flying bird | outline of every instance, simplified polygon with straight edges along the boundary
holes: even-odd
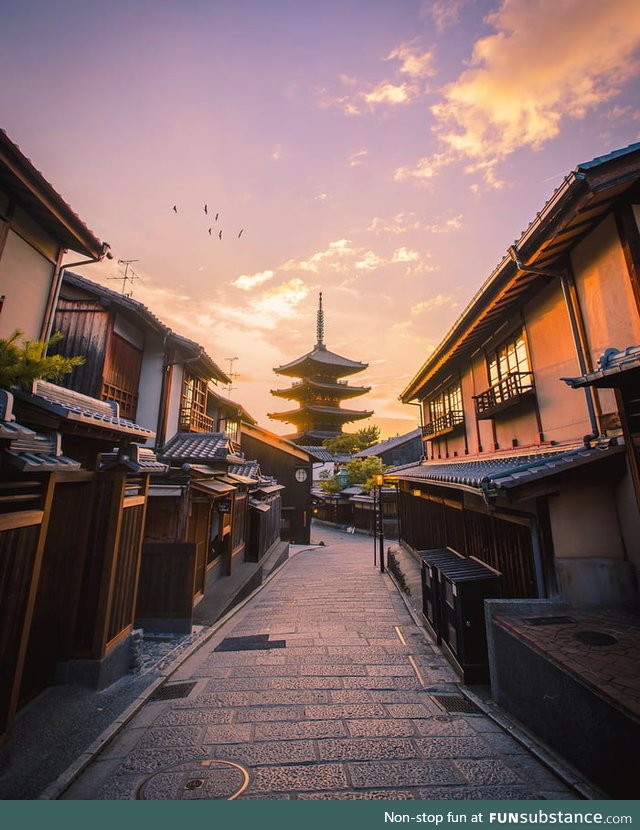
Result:
[[[204,206],[204,213],[207,214],[208,212],[208,208],[206,203]]]
[[[219,238],[221,241],[222,237],[222,230],[220,230],[219,233]]]
[[[211,226],[208,230],[208,234],[211,235],[212,231],[212,230]]]
[[[244,229],[241,229],[239,233],[238,234],[238,238],[240,238],[242,234]]]
[[[173,206],[173,210],[176,214],[178,212],[177,210],[177,206],[175,205]]]
[[[215,221],[219,221],[218,220],[219,213],[216,213],[215,217]]]

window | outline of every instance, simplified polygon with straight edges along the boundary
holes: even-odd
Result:
[[[487,390],[476,396],[477,417],[481,419],[491,418],[500,411],[534,394],[535,389],[525,342],[523,336],[519,334],[503,344],[487,357],[487,367],[490,386]]]
[[[424,431],[425,436],[433,437],[438,434],[452,431],[464,423],[464,416],[460,383],[456,381],[437,396],[429,400],[428,407],[430,422],[425,426]]]
[[[193,432],[213,432],[213,420],[206,415],[207,386],[205,381],[191,375],[185,370],[183,380],[180,416],[180,431]]]

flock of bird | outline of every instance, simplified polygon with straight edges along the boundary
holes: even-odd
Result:
[[[205,214],[208,215],[208,206],[205,202],[203,210]],[[219,240],[222,240],[223,236],[223,232],[220,228],[218,235]],[[177,205],[173,205],[172,209],[177,215],[178,211]],[[245,229],[241,229],[238,234],[237,239],[241,237]],[[212,235],[213,227],[208,227],[208,233],[210,236]],[[217,222],[219,217],[219,213],[216,213],[215,216],[214,221]]]

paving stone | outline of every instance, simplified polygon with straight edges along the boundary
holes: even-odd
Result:
[[[347,665],[334,663],[325,665],[317,664],[301,664],[299,667],[299,672],[301,676],[333,676],[342,678],[346,680],[352,677],[366,676],[367,672],[366,667],[354,664]]]
[[[252,701],[252,705],[272,705],[321,704],[330,702],[330,691],[319,691],[312,689],[289,690],[285,689],[281,690],[273,689],[271,691],[256,693]]]
[[[415,797],[424,800],[532,800],[539,800],[539,794],[524,785],[498,786],[474,787],[465,786],[461,787],[432,787],[419,790]]]
[[[240,677],[236,678],[217,678],[210,681],[206,684],[204,693],[213,693],[223,691],[241,691],[264,690],[268,689],[270,685],[270,679],[262,677]]]
[[[415,743],[426,758],[486,758],[496,754],[482,739],[471,737],[441,737],[431,736],[416,739]]]
[[[387,714],[384,707],[380,704],[334,704],[330,705],[307,706],[304,711],[305,717],[309,719],[331,719],[350,718],[354,719],[365,718],[385,718]]]
[[[193,746],[197,744],[202,735],[203,729],[199,726],[192,726],[184,725],[182,726],[169,726],[165,728],[159,727],[148,730],[145,736],[139,744],[139,749],[147,749],[159,747],[170,747]]]
[[[286,677],[295,677],[298,673],[297,666],[294,664],[289,665],[288,664],[273,666],[239,666],[229,670],[231,678],[263,678]]]
[[[235,724],[220,724],[207,727],[203,742],[206,744],[213,744],[243,742],[252,740],[252,724],[248,723],[237,723]]]
[[[236,718],[238,722],[284,721],[293,721],[302,719],[302,708],[297,706],[273,706],[269,707],[248,707],[238,710]]]
[[[416,721],[415,725],[418,733],[422,735],[445,736],[473,736],[476,734],[471,725],[461,718],[434,717],[424,720]]]
[[[412,671],[412,676],[400,677],[389,676],[381,677],[357,677],[351,676],[347,677],[343,677],[343,684],[344,688],[380,690],[379,689],[407,690],[422,689],[421,685],[415,676]]]
[[[345,725],[338,721],[324,720],[313,720],[315,721],[258,723],[255,727],[255,740],[286,740],[310,738],[329,738],[347,736]]]
[[[159,726],[202,725],[230,723],[234,720],[235,714],[233,710],[229,709],[225,710],[221,709],[195,709],[175,710],[171,709],[164,713],[156,720],[154,725]]]
[[[407,660],[406,662],[392,665],[374,665],[368,666],[367,672],[370,677],[383,677],[392,676],[396,677],[409,676],[414,677],[415,673],[413,668]]]
[[[482,785],[489,784],[499,784],[524,783],[522,779],[511,769],[500,760],[468,760],[462,759],[453,762],[455,766],[465,777],[470,783]]]
[[[368,719],[364,720],[347,720],[347,726],[350,736],[355,737],[394,736],[394,737],[413,736],[415,732],[412,722],[408,720],[395,719],[389,720],[383,720]]]
[[[427,784],[450,784],[463,783],[462,775],[447,761],[435,761],[421,763],[408,761],[384,762],[373,761],[367,764],[361,763],[347,765],[348,772],[354,786],[358,788],[404,786],[423,786]]]
[[[342,688],[342,679],[339,677],[319,677],[282,677],[272,678],[270,685],[271,689],[325,689],[330,690]]]
[[[432,714],[429,708],[425,705],[421,703],[410,703],[398,704],[388,703],[385,707],[389,716],[393,718],[429,718]]]
[[[302,793],[298,793],[296,797],[299,800],[410,800],[417,797],[411,790],[370,790],[358,792],[354,791],[332,792]]]
[[[171,766],[180,762],[191,760],[195,758],[206,758],[206,754],[201,747],[192,747],[190,748],[170,748],[137,750],[127,756],[118,769],[118,774],[126,772],[151,772]]]
[[[312,740],[291,740],[284,741],[262,742],[258,741],[247,744],[221,744],[212,748],[212,754],[216,757],[239,761],[250,769],[260,765],[300,763],[311,763],[318,760]]]
[[[529,756],[528,751],[517,741],[508,734],[493,732],[485,732],[480,734],[482,734],[483,739],[494,750],[494,754],[501,755],[520,755]]]
[[[405,759],[419,757],[415,746],[410,739],[396,738],[372,739],[360,738],[362,739],[353,739],[323,740],[317,744],[321,760],[332,761],[344,760],[349,761],[387,759]]]
[[[135,800],[137,789],[144,780],[143,776],[132,774],[123,774],[113,776],[107,780],[100,789],[95,797],[99,800]]]
[[[343,765],[329,763],[303,767],[287,766],[262,768],[255,771],[255,777],[250,788],[251,793],[264,792],[293,791],[343,789],[348,785]]]
[[[558,787],[559,779],[551,771],[535,758],[529,754],[524,755],[520,754],[508,756],[507,762],[512,770],[519,774],[522,779],[530,784],[535,784],[546,789],[553,789]]]

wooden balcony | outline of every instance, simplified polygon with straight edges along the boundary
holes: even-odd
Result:
[[[187,408],[183,407],[180,412],[179,427],[179,432],[214,432],[215,428],[214,419],[194,408]]]
[[[508,374],[485,391],[474,397],[476,404],[476,412],[478,420],[491,419],[501,412],[529,399],[535,400],[535,387],[532,372],[514,372]]]
[[[422,427],[422,435],[424,440],[431,440],[442,435],[460,432],[464,429],[464,412],[461,410],[451,410]]]

